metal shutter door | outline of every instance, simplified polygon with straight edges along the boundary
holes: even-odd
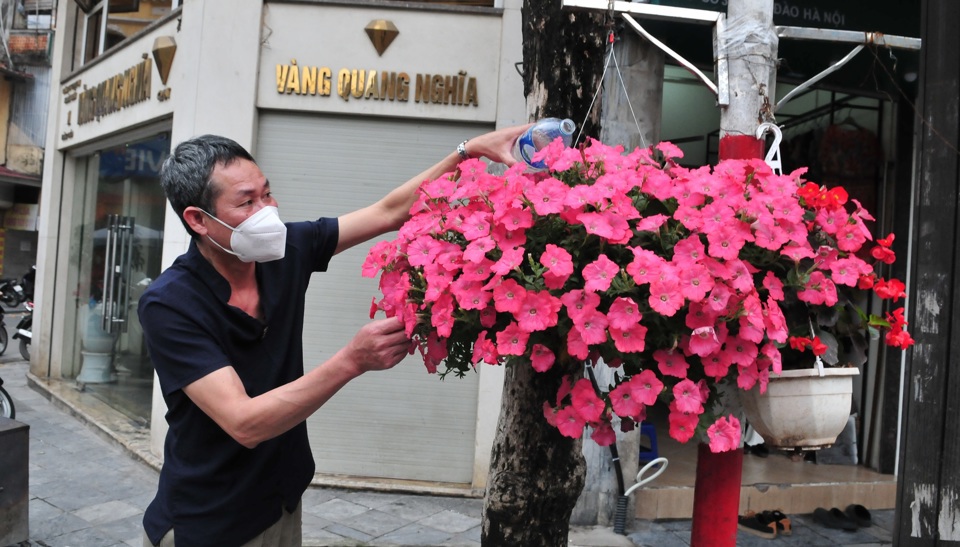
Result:
[[[390,371],[368,373],[348,385],[307,421],[318,473],[469,484],[472,480],[478,391],[477,374],[440,381],[437,376],[427,374],[418,353]],[[375,118],[309,115],[301,113],[262,112],[256,156],[279,202],[283,220],[315,219],[320,216],[335,217],[374,202],[451,151],[459,141],[490,129],[486,126]],[[308,370],[336,353],[367,320],[372,297],[379,296],[376,280],[361,277],[360,268],[372,241],[335,256],[327,272],[314,275],[307,297],[304,336],[305,365]]]

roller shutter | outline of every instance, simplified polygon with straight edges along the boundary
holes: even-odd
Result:
[[[478,390],[477,375],[443,380],[426,372],[419,355],[409,358],[391,371],[369,373],[349,384],[307,422],[318,473],[453,483],[472,482]],[[463,139],[489,130],[489,126],[365,117],[343,117],[294,113],[268,112],[261,114],[256,156],[279,201],[283,220],[313,219],[322,216],[337,216],[372,203],[450,152]],[[372,241],[335,256],[328,272],[315,275],[308,290],[304,332],[305,363],[308,370],[335,354],[368,319],[372,297],[379,296],[376,280],[361,278],[360,268]]]

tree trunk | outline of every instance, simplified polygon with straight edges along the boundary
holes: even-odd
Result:
[[[538,373],[529,365],[509,365],[506,371],[502,406],[491,456],[491,469],[485,498],[481,544],[486,545],[514,545],[528,547],[566,546],[571,513],[583,487],[585,466],[581,450],[581,440],[563,437],[556,428],[547,423],[543,413],[543,402],[554,402],[563,375],[581,373],[581,365],[576,362],[561,368],[559,361],[552,369],[544,373]]]
[[[593,101],[601,80],[606,49],[606,15],[561,9],[559,0],[525,0],[521,11],[523,32],[523,76],[527,110],[530,121],[550,116],[571,118],[578,126],[577,134],[596,137],[600,134],[600,100]]]
[[[585,471],[581,440],[563,437],[543,416],[543,403],[554,403],[563,375],[582,374],[582,363],[568,362],[564,365],[559,361],[546,373],[538,373],[530,366],[507,366],[502,406],[491,455],[491,465],[484,506],[482,545],[566,546],[571,513],[583,487]],[[607,23],[604,15],[561,9],[559,0],[525,0],[521,12],[523,32],[523,77],[528,117],[531,121],[549,116],[570,118],[579,126],[576,135],[597,137],[600,132],[600,100],[593,101],[602,77]]]

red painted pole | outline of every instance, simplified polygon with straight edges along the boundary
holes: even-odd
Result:
[[[690,547],[723,547],[736,545],[737,523],[742,473],[743,449],[712,454],[708,445],[702,442],[698,447],[692,533]]]
[[[727,21],[736,21],[739,27],[749,27],[749,31],[736,29],[737,36],[727,35],[731,27],[724,25],[725,29],[718,38],[717,54],[727,61],[726,78],[721,78],[728,91],[728,104],[721,108],[719,160],[764,158],[764,142],[755,136],[759,122],[770,114],[770,104],[775,104],[777,39],[773,24],[774,0],[727,0]],[[691,547],[735,547],[736,543],[742,473],[743,449],[714,455],[706,444],[699,444],[698,451],[691,542]],[[741,42],[750,47],[740,47]]]
[[[720,453],[712,453],[707,444],[701,443],[698,447],[691,540],[690,547],[736,547],[737,525],[742,474],[743,449]],[[764,154],[764,142],[751,135],[726,135],[720,138],[719,160],[762,158]]]
[[[756,138],[752,135],[726,135],[720,138],[719,149],[719,159],[743,159],[764,158],[764,141]]]

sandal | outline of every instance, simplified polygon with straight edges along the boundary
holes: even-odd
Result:
[[[778,533],[779,534],[786,536],[792,535],[792,522],[785,514],[778,510],[774,510],[761,512],[759,516],[762,521],[774,522]]]
[[[749,511],[745,516],[738,516],[738,529],[750,534],[767,539],[774,539],[777,534],[777,526],[775,522],[765,522],[759,515]]]

